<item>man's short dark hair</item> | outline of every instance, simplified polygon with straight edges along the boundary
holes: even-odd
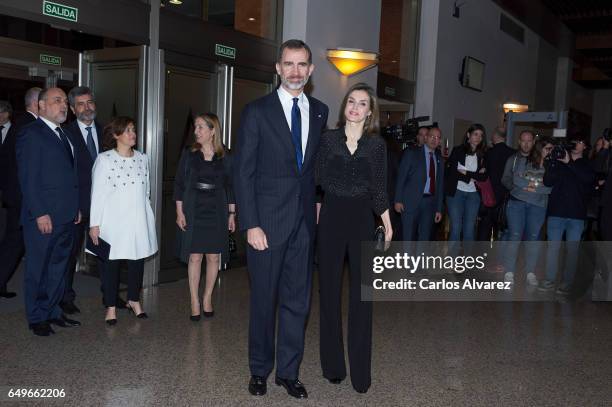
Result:
[[[496,127],[493,132],[493,135],[496,135],[501,138],[505,139],[506,137],[506,131],[504,127]]]
[[[283,53],[285,49],[290,49],[294,50],[301,49],[305,49],[308,54],[308,63],[312,65],[312,53],[310,48],[304,41],[296,39],[291,39],[284,42],[280,47],[277,61],[279,64],[282,59]]]
[[[425,130],[429,131],[430,127],[431,126],[423,125],[421,126],[419,126],[417,130],[417,133],[420,132],[421,129],[425,129]]]
[[[13,110],[11,105],[8,101],[4,100],[0,100],[0,113],[8,112],[10,116],[11,115],[12,115]]]
[[[75,105],[75,98],[80,96],[87,95],[91,95],[93,98],[93,93],[89,87],[85,86],[77,86],[73,88],[72,88],[68,94],[68,98],[69,104],[72,107],[76,106]]]

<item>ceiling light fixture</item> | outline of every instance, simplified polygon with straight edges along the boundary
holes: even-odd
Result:
[[[529,106],[527,105],[512,103],[504,103],[502,106],[505,114],[511,111],[515,113],[526,112],[529,110]]]
[[[181,0],[169,0],[169,3],[175,5],[180,5],[184,2]]]
[[[255,21],[256,19],[252,17],[250,17],[249,16],[248,21]]]
[[[342,75],[350,76],[368,69],[378,64],[378,53],[364,51],[360,49],[342,48],[337,48],[335,49],[328,49],[326,54],[328,59]]]

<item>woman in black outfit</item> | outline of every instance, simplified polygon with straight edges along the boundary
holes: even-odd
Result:
[[[203,308],[204,316],[211,317],[215,314],[212,305],[212,294],[221,261],[228,257],[228,231],[235,231],[235,202],[232,189],[231,162],[222,145],[220,123],[216,115],[208,113],[196,116],[194,122],[195,132],[195,143],[182,154],[175,179],[174,198],[176,202],[177,224],[180,229],[179,237],[179,258],[188,264],[188,271],[191,300],[191,321],[199,321],[201,311],[198,292],[199,288],[202,261],[205,254],[206,262],[206,282],[203,298]]]
[[[326,133],[321,137],[316,170],[317,183],[321,186],[324,194],[319,218],[318,243],[320,298],[320,353],[323,375],[332,383],[339,383],[346,377],[341,316],[342,280],[344,260],[347,250],[349,261],[349,298],[348,346],[351,380],[354,389],[361,393],[366,393],[371,383],[372,302],[361,302],[361,289],[360,250],[362,241],[372,241],[376,223],[373,215],[381,216],[386,229],[385,240],[390,242],[393,233],[390,221],[386,188],[386,144],[379,135],[378,105],[373,89],[366,84],[360,83],[351,87],[343,100],[340,112],[340,128]]]

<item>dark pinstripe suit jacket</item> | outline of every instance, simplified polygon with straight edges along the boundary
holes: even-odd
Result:
[[[235,172],[234,188],[238,207],[240,228],[244,230],[260,226],[266,234],[269,244],[279,244],[287,239],[298,218],[303,215],[310,234],[314,237],[316,219],[315,198],[314,163],[321,133],[326,126],[328,115],[328,107],[317,99],[308,96],[310,117],[308,140],[302,170],[298,171],[290,129],[276,91],[247,105],[242,114],[238,138]]]

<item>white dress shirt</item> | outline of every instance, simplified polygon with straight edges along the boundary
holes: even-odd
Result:
[[[62,140],[59,134],[56,130],[57,127],[62,127],[58,125],[57,125],[52,122],[41,116],[39,116],[40,119],[46,124],[47,124],[60,140],[61,142]],[[74,156],[74,148],[68,137],[66,135],[66,138],[70,146],[72,152],[73,158]]]
[[[466,155],[465,166],[458,162],[457,169],[459,170],[463,170],[467,171],[476,172],[478,164],[476,153],[472,155]],[[459,180],[458,182],[457,189],[466,192],[477,192],[476,186],[472,178],[469,183]]]
[[[123,259],[136,260],[148,257],[155,253],[158,249],[154,216],[150,202],[149,161],[146,155],[135,150],[133,157],[124,157],[119,155],[116,150],[112,149],[98,155],[92,170],[92,183],[90,217],[90,226],[100,226],[100,237],[111,246],[109,257],[110,260]]]
[[[298,100],[298,105],[301,115],[301,130],[302,152],[302,160],[305,156],[308,139],[310,114],[309,116],[309,100],[303,92],[297,96]],[[281,103],[289,128],[291,131],[291,120],[294,96],[292,95],[281,86],[278,87],[277,93]]]
[[[3,128],[1,131],[1,141],[0,145],[4,143],[7,136],[7,134],[11,126],[11,122],[9,121],[1,126],[3,126]]]
[[[88,133],[86,129],[88,127],[92,128],[91,129],[93,138],[97,153],[101,151],[100,150],[98,143],[97,131],[96,130],[95,122],[92,122],[91,125],[87,125],[77,120],[77,123],[80,130],[86,146],[87,146],[87,137]]]

